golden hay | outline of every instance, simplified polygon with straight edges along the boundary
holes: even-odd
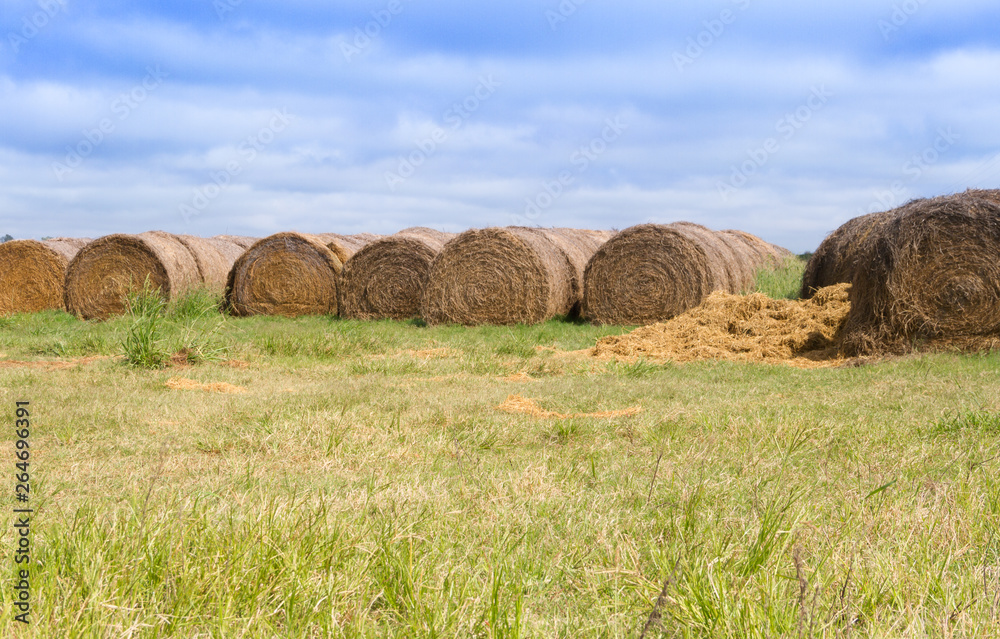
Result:
[[[245,250],[257,242],[260,238],[255,237],[231,235],[217,235],[212,237],[213,239],[226,241],[239,246]]]
[[[236,260],[241,256],[245,249],[235,242],[217,237],[205,238],[187,235],[176,235],[177,239],[189,250],[195,260],[202,285],[207,288],[221,292],[226,283],[228,274]]]
[[[432,263],[421,305],[421,316],[429,323],[488,324],[501,325],[538,323],[559,315],[570,315],[578,308],[583,262],[610,232],[590,232],[573,230],[518,227],[504,227],[466,231],[448,242]]]
[[[48,240],[13,240],[0,244],[0,314],[35,312],[48,309],[64,309],[64,283],[68,264],[80,249],[90,241],[89,239],[56,238]]]
[[[353,255],[345,264],[340,281],[340,312],[342,316],[357,319],[378,319],[387,318],[399,320],[410,319],[419,315],[421,298],[428,278],[431,263],[454,234],[421,227],[413,227],[372,242]]]
[[[316,234],[336,256],[342,265],[346,265],[347,261],[357,252],[372,242],[382,238],[380,235],[365,233],[350,235],[343,235],[330,233]]]
[[[230,269],[227,279],[226,305],[234,315],[279,315],[291,317],[306,315],[338,314],[339,277],[344,265],[341,256],[346,259],[358,249],[379,236],[367,234],[351,235],[323,234],[315,235],[293,232],[283,232],[261,239],[243,252]]]
[[[707,295],[716,290],[737,293],[749,287],[757,270],[765,266],[778,249],[752,236],[738,232],[717,233],[697,224],[680,222],[667,225],[647,224],[634,226],[621,232],[602,246],[589,261],[585,270],[582,315],[591,321],[603,324],[646,324],[671,318],[699,304]]]
[[[244,252],[235,262],[228,275],[226,290],[226,304],[235,316],[263,315],[281,315],[291,317],[310,314],[337,314],[337,279],[343,264],[320,237],[303,233],[283,232],[261,239]]]
[[[625,335],[601,338],[591,355],[607,357],[636,357],[683,362],[709,359],[771,363],[784,363],[801,366],[818,366],[836,364],[836,341],[849,311],[848,284],[841,284],[819,290],[809,301],[773,300],[759,293],[742,296],[718,291],[712,294],[699,306],[669,321],[639,328]]]
[[[806,267],[800,292],[800,298],[807,299],[818,289],[840,283],[851,283],[856,268],[860,250],[872,234],[878,234],[880,230],[892,217],[892,212],[879,212],[853,218],[826,237],[811,257]]]
[[[569,419],[574,418],[608,418],[633,416],[642,412],[642,406],[636,406],[621,410],[601,411],[597,412],[565,414],[542,409],[535,401],[512,393],[496,408],[504,412],[525,414],[541,418]]]
[[[129,292],[142,288],[147,278],[154,290],[159,290],[166,300],[173,300],[179,295],[201,284],[197,263],[191,253],[176,236],[162,231],[151,231],[136,235],[116,234],[103,237],[84,246],[76,255],[67,268],[65,284],[65,301],[67,310],[84,319],[101,319],[126,313],[126,297]]]
[[[247,392],[246,388],[225,382],[201,383],[187,378],[179,377],[172,377],[163,384],[168,388],[175,390],[199,390],[209,392],[228,394],[238,394]]]
[[[924,342],[946,341],[957,344],[965,340],[970,348],[989,347],[1000,334],[1000,201],[992,197],[982,198],[974,191],[960,194],[913,201],[884,215],[888,218],[860,245],[852,279],[851,313],[845,328],[843,352],[848,355],[867,355],[905,352]]]

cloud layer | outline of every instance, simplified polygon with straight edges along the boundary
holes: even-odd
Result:
[[[1000,9],[987,2],[848,2],[821,8],[785,2],[611,3],[582,0],[420,4],[409,0],[341,3],[210,0],[187,3],[132,3],[133,9],[111,9],[108,3],[40,0],[10,2],[0,24],[0,103],[7,123],[0,147],[0,232],[20,237],[89,236],[153,229],[208,235],[222,232],[264,235],[281,230],[386,233],[417,224],[450,230],[509,223],[620,228],[647,221],[693,220],[714,228],[742,228],[798,251],[812,250],[828,231],[859,213],[895,206],[909,198],[1000,184],[999,51],[989,27],[1000,19]]]

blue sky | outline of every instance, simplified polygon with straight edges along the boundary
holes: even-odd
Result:
[[[102,2],[78,0],[5,0],[0,18],[0,102],[4,121],[0,149],[0,231],[17,237],[90,236],[157,229],[201,235],[231,233],[261,236],[284,230],[390,233],[413,224],[452,230],[507,224],[617,228],[645,222],[695,221],[715,229],[740,228],[799,252],[813,249],[828,232],[854,215],[898,205],[910,198],[1000,185],[1000,7],[995,2],[922,0],[819,3],[753,0],[666,3],[594,0],[512,0],[488,2],[393,0],[353,2],[222,0],[163,2]]]

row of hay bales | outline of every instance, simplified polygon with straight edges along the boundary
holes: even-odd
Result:
[[[914,200],[892,210],[857,217],[842,225],[825,239],[808,262],[800,295],[807,299],[818,289],[838,283],[850,283],[850,311],[843,330],[841,352],[850,356],[905,352],[920,342],[948,342],[962,347],[993,343],[1000,337],[1000,190],[970,190],[959,194]]]
[[[147,282],[170,300],[198,286],[225,293],[225,306],[236,316],[332,314],[361,319],[421,317],[429,323],[494,324],[536,323],[558,316],[583,315],[594,322],[635,324],[667,319],[699,303],[714,289],[737,293],[750,287],[756,270],[785,256],[788,252],[740,231],[715,232],[695,224],[681,222],[667,225],[645,224],[620,232],[564,228],[502,227],[470,230],[456,235],[421,227],[406,229],[390,236],[280,233],[261,239],[231,236],[205,238],[154,231],[134,235],[116,234],[93,240],[16,241],[0,246],[0,274],[0,283],[22,295],[0,308],[4,313],[62,307],[84,319],[101,319],[125,313],[125,294]]]

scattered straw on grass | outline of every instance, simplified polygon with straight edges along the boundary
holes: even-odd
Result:
[[[165,386],[173,390],[199,390],[209,392],[228,394],[236,394],[248,392],[246,388],[223,382],[218,382],[205,384],[187,378],[179,377],[172,377],[165,382]]]
[[[687,362],[706,359],[787,364],[802,367],[820,367],[845,363],[837,354],[836,341],[849,311],[848,284],[841,284],[819,290],[809,301],[773,300],[759,293],[743,296],[717,292],[709,296],[703,304],[669,321],[640,328],[626,335],[605,337],[598,342],[591,354],[598,357],[646,358]]]
[[[524,383],[528,382],[535,381],[527,372],[522,371],[505,376],[501,376],[500,379],[501,381],[518,383]]]
[[[601,411],[597,412],[565,414],[543,409],[533,400],[516,394],[511,394],[496,408],[504,412],[526,414],[541,418],[569,419],[574,418],[608,418],[633,416],[642,412],[642,406],[636,406],[621,410]]]

